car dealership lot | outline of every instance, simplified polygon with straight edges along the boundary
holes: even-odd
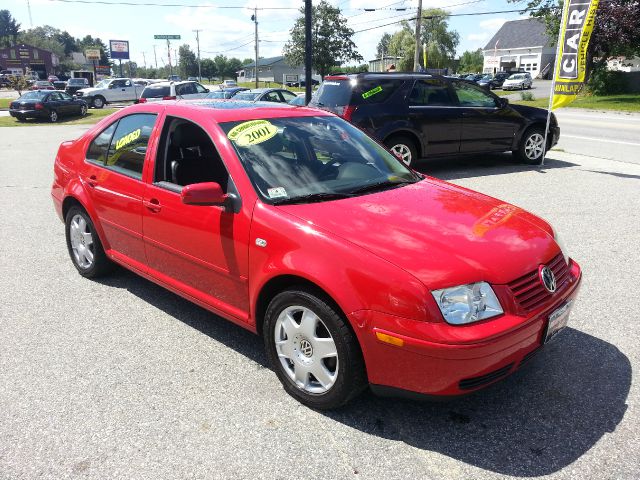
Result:
[[[335,478],[473,478],[553,476],[559,478],[634,478],[640,468],[637,369],[640,363],[637,274],[640,209],[640,165],[552,152],[544,170],[512,163],[509,155],[426,162],[418,166],[421,171],[507,200],[547,218],[562,233],[570,252],[583,266],[583,286],[567,330],[524,369],[498,385],[470,397],[446,403],[416,403],[365,395],[343,410],[322,414],[306,408],[288,396],[267,367],[261,339],[124,270],[98,282],[82,279],[69,261],[64,242],[64,229],[54,213],[49,194],[53,159],[60,140],[77,137],[86,126],[43,126],[0,130],[0,143],[7,154],[0,163],[0,228],[2,308],[0,322],[0,479],[9,478]]]

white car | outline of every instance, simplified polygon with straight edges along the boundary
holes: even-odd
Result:
[[[221,85],[222,87],[223,88],[236,87],[238,86],[236,81],[234,80],[224,80]]]
[[[152,102],[156,101],[182,99],[193,99],[206,98],[209,92],[209,90],[197,82],[189,81],[183,81],[179,82],[161,82],[149,84],[144,89],[138,103]]]
[[[527,72],[519,73],[513,74],[504,81],[502,88],[504,90],[513,90],[518,89],[522,90],[532,87],[532,80],[531,75]]]
[[[135,85],[130,78],[116,78],[103,80],[97,84],[92,88],[84,88],[77,91],[76,96],[86,101],[89,106],[99,109],[110,103],[123,102],[134,102],[139,98],[143,88]]]

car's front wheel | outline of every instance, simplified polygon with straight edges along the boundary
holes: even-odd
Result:
[[[78,206],[73,206],[69,210],[65,218],[65,228],[67,247],[73,264],[81,275],[88,278],[92,278],[100,276],[109,272],[113,267],[113,265],[106,255],[93,223],[91,219],[84,209]]]
[[[412,139],[402,135],[398,135],[390,138],[385,141],[385,144],[393,154],[408,166],[412,166],[416,163],[418,155],[415,143]]]
[[[363,390],[367,384],[363,359],[357,339],[342,316],[327,298],[320,294],[301,288],[296,288],[282,292],[274,297],[267,308],[263,332],[265,345],[270,362],[285,390],[303,404],[319,409],[330,409],[339,407],[347,403]]]
[[[532,164],[539,164],[541,160],[544,150],[544,129],[537,127],[529,128],[522,137],[518,150],[513,152],[522,163]]]

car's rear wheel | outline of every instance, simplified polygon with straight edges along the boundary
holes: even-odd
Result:
[[[347,403],[363,390],[367,385],[364,364],[357,339],[341,315],[328,299],[321,295],[302,288],[296,288],[280,293],[274,297],[267,308],[263,332],[266,350],[271,364],[286,391],[303,404],[319,409],[330,409],[339,407]]]
[[[58,120],[58,114],[55,110],[51,110],[49,114],[49,119],[51,123],[56,123]]]
[[[103,97],[99,96],[98,96],[93,99],[92,104],[94,108],[99,109],[103,108],[105,104],[105,100]]]
[[[529,128],[522,137],[518,150],[513,152],[521,162],[529,164],[539,164],[541,160],[544,149],[544,129],[537,127]]]
[[[416,163],[418,155],[415,143],[411,138],[403,135],[398,135],[390,138],[385,141],[385,144],[393,154],[408,166],[412,166]]]
[[[84,209],[78,206],[74,206],[69,209],[65,219],[65,229],[67,245],[70,257],[75,267],[82,276],[89,278],[97,277],[105,274],[112,270],[113,265],[106,255],[94,225],[91,219]]]

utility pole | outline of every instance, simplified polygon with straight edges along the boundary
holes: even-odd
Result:
[[[168,56],[168,60],[170,75],[171,77],[173,74],[171,60],[171,55],[170,42],[168,38],[167,39],[167,44]]]
[[[200,58],[199,37],[199,32],[203,30],[201,30],[195,29],[197,30],[193,30],[196,34],[197,46],[197,50],[198,70],[198,78],[200,82],[202,81],[201,74],[201,63]]]
[[[252,15],[252,19],[255,25],[255,87],[259,89],[258,61],[259,59],[259,49],[258,28],[257,11],[257,7],[254,7],[254,15]]]
[[[153,47],[154,55],[155,66],[156,70],[158,69],[158,65],[156,51],[156,46],[154,43]]]
[[[311,33],[312,27],[312,0],[305,0],[305,104],[309,103],[311,99],[312,85],[312,37]]]
[[[420,41],[420,37],[422,10],[422,0],[418,0],[418,6],[416,24],[415,42],[414,63],[414,71],[419,71],[419,51],[421,42]]]
[[[143,62],[145,70],[146,68],[146,61],[145,52],[141,52],[143,57]]]

